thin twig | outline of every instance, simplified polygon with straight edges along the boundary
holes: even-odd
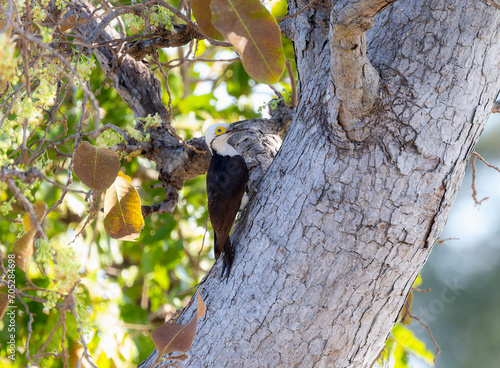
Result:
[[[278,23],[283,21],[297,16],[304,11],[308,9],[314,4],[316,0],[312,0],[305,6],[295,13],[278,18],[277,21]]]
[[[187,248],[187,243],[180,226],[179,224],[177,227],[177,233],[181,242],[183,246],[183,250],[186,255],[188,258],[189,262],[193,268],[193,274],[196,280],[197,280],[199,275],[198,272],[198,268],[196,263],[193,257]],[[180,222],[180,218],[177,218],[178,225]]]
[[[34,321],[33,315],[29,310],[28,306],[24,301],[18,293],[17,295],[16,295],[18,299],[23,305],[25,309],[26,313],[29,317],[29,321],[27,327],[27,331],[28,331],[26,339],[25,348],[25,355],[28,360],[31,364],[30,352],[29,351],[29,346],[31,338],[32,332],[33,334],[32,325]]]
[[[431,290],[431,288],[429,288],[425,290],[414,287],[412,287],[412,290],[415,291],[423,293],[429,293]]]
[[[82,102],[81,109],[81,113],[79,121],[76,130],[75,135],[74,146],[72,156],[69,164],[67,169],[68,171],[68,178],[66,184],[60,197],[56,203],[47,211],[47,214],[54,210],[58,206],[61,204],[68,191],[69,186],[71,183],[73,178],[72,173],[72,168],[76,151],[78,147],[81,140],[81,132],[83,124],[85,114],[85,110],[86,104],[88,97],[89,96],[85,95]]]
[[[287,59],[285,64],[289,75],[291,86],[291,101],[290,108],[294,109],[297,105],[297,88],[295,78],[291,64],[289,60],[288,61]]]
[[[206,235],[208,231],[208,216],[207,216],[205,224],[205,231],[202,239],[202,243],[200,251],[199,250],[198,255],[197,268],[201,267],[198,265],[200,264],[201,254],[204,248],[204,246]]]
[[[415,320],[419,323],[425,328],[431,339],[437,350],[434,356],[433,362],[435,367],[437,367],[436,362],[437,357],[441,350],[428,326],[418,318],[410,314],[410,317]]]
[[[473,152],[473,156],[471,161],[472,175],[472,185],[471,183],[472,191],[472,197],[476,205],[480,206],[482,202],[490,198],[486,197],[479,201],[477,198],[476,181],[476,169],[475,162],[476,156]]]
[[[495,170],[500,173],[500,168],[497,167],[488,163],[481,155],[474,151],[472,154],[476,157],[480,159],[485,165]]]
[[[33,361],[33,365],[37,366],[42,354],[44,353],[47,346],[52,340],[56,332],[61,324],[66,311],[63,306],[63,309],[60,310],[60,314],[58,319],[55,325],[47,338],[45,338],[43,343],[39,350],[37,352],[35,356]]]
[[[68,243],[68,246],[75,242],[76,240],[87,226],[96,216],[99,210],[97,206],[98,201],[97,200],[99,196],[100,192],[93,190],[95,191],[92,191],[90,208],[88,212],[89,214],[86,218],[84,223],[81,227],[77,234],[74,237],[72,241]]]
[[[448,238],[444,239],[441,239],[435,242],[438,244],[442,244],[449,240],[459,240],[459,238]]]
[[[80,86],[85,93],[90,99],[92,103],[95,113],[96,125],[100,125],[100,119],[99,112],[98,103],[94,95],[87,86],[82,79],[77,71],[70,64],[66,59],[66,57],[61,54],[33,35],[24,31],[20,28],[14,25],[16,34],[17,33],[22,37],[40,46],[42,49],[51,53],[57,57],[71,73],[70,75],[74,77],[78,80]]]
[[[162,0],[156,0],[156,2],[162,5],[173,12],[174,14],[180,18],[204,37],[211,45],[216,46],[220,46],[227,47],[229,43],[225,42],[222,42],[212,39],[205,34],[196,24],[191,21],[191,19],[178,10],[173,7]]]
[[[198,154],[202,154],[206,153],[197,149],[193,146],[187,143],[183,138],[178,135],[176,131],[173,127],[171,123],[172,112],[172,108],[171,104],[172,98],[168,81],[168,72],[164,71],[161,64],[159,60],[158,52],[153,53],[153,58],[157,64],[163,77],[165,81],[166,90],[169,97],[168,101],[167,112],[167,116],[166,125],[168,130],[185,148],[193,151]]]
[[[177,67],[178,67],[184,63],[184,62],[188,63],[203,62],[231,62],[236,61],[241,59],[238,55],[237,57],[228,59],[219,59],[197,58],[191,58],[193,59],[185,58],[178,58],[167,61],[169,62],[161,63],[162,66],[166,66],[170,69]],[[177,64],[173,65],[171,65],[175,62],[179,62]]]
[[[8,178],[5,182],[13,193],[17,199],[23,206],[25,210],[29,215],[31,221],[37,231],[38,236],[44,238],[47,242],[48,239],[44,232],[42,227],[36,216],[35,211],[33,205],[24,195],[17,186],[15,182],[12,178]]]
[[[91,356],[88,350],[88,347],[85,341],[84,335],[82,329],[81,323],[79,319],[78,315],[75,309],[74,310],[74,305],[73,305],[69,307],[69,308],[74,317],[77,324],[78,324],[77,331],[80,337],[80,341],[84,349],[84,351],[78,361],[77,366],[77,367],[81,367],[81,363],[84,358],[85,358],[90,365],[94,368],[99,368],[91,361]]]

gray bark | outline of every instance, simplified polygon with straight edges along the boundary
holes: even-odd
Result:
[[[481,133],[499,89],[500,12],[480,1],[465,2],[401,0],[385,8],[375,19],[375,25],[367,34],[368,58],[380,77],[376,101],[361,125],[369,134],[352,137],[339,120],[340,105],[332,79],[332,58],[329,45],[332,2],[320,0],[286,25],[287,33],[294,37],[300,88],[298,108],[280,150],[260,184],[259,189],[233,233],[237,256],[228,284],[219,278],[221,263],[217,263],[200,289],[209,310],[199,322],[197,334],[184,367],[370,367],[379,354],[412,285],[442,230],[462,180],[469,157]],[[306,1],[289,1],[291,14],[304,6]],[[194,307],[188,307],[178,321],[185,322],[193,316]],[[154,354],[139,367],[151,367]]]

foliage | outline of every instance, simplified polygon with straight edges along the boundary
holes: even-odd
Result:
[[[415,282],[399,315],[399,319],[385,343],[385,347],[379,356],[377,362],[380,367],[384,367],[388,366],[396,368],[412,367],[409,364],[411,356],[424,360],[427,364],[433,364],[439,351],[435,354],[429,351],[423,342],[418,339],[408,326],[415,318],[412,314],[411,308],[414,290],[422,291],[416,288],[423,282],[419,274]]]

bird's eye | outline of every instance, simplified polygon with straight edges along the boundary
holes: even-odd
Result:
[[[215,132],[216,132],[216,135],[220,135],[224,133],[225,132],[225,128],[221,127],[218,127]]]

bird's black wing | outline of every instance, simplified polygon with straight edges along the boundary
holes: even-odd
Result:
[[[208,210],[212,226],[216,233],[217,240],[215,245],[217,250],[216,252],[222,253],[224,248],[225,243],[233,225],[236,216],[249,178],[248,170],[242,157],[238,155],[236,156],[216,156],[212,157],[207,175]]]
[[[235,198],[241,199],[244,193],[249,177],[248,169],[244,160],[241,156],[237,155],[235,156],[216,156],[212,157],[207,174],[207,195],[209,200],[216,201],[231,201]]]

